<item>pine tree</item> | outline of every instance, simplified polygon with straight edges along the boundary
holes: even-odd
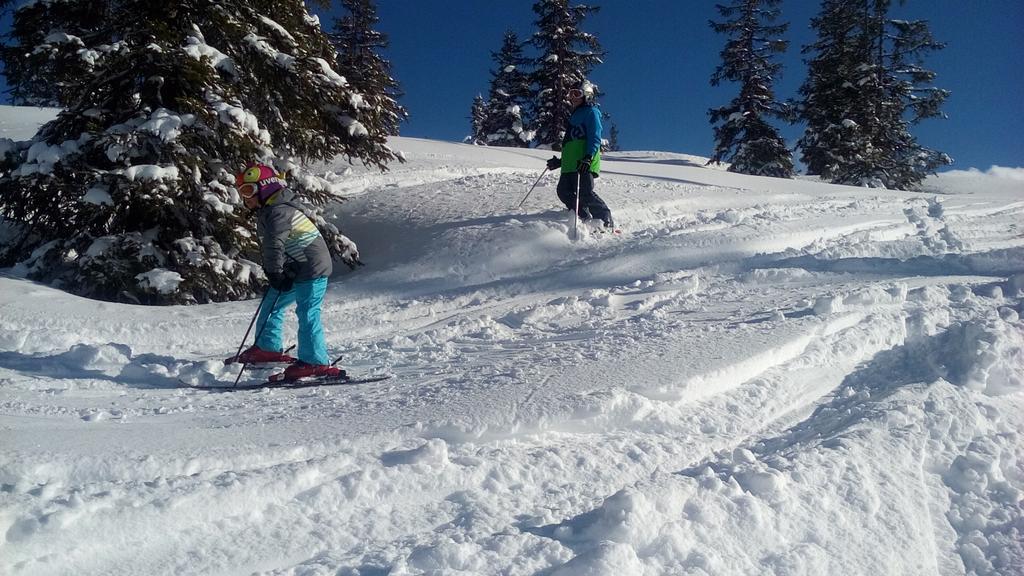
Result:
[[[604,53],[597,38],[580,30],[580,26],[588,15],[597,12],[600,8],[584,5],[570,5],[570,0],[540,0],[532,6],[538,17],[536,24],[537,29],[531,41],[541,54],[535,59],[533,109],[531,115],[536,133],[535,140],[538,146],[559,150],[564,133],[564,125],[571,111],[566,98],[568,90],[579,86],[602,60]]]
[[[855,81],[863,62],[864,47],[858,31],[863,0],[824,0],[819,15],[811,20],[811,27],[817,31],[816,43],[804,47],[802,53],[814,55],[808,62],[808,77],[800,89],[802,98],[799,109],[801,118],[806,124],[805,132],[798,145],[802,152],[801,160],[807,167],[807,173],[832,180],[841,168],[866,149],[869,142],[864,136],[859,124],[851,118],[851,109],[860,102],[861,91]]]
[[[616,124],[612,123],[609,132],[609,136],[607,145],[606,150],[611,151],[620,151],[621,149],[619,143],[619,132]]]
[[[524,114],[531,95],[530,75],[522,69],[529,62],[523,55],[523,46],[514,32],[506,31],[501,51],[491,54],[497,68],[491,72],[491,80],[486,112],[481,129],[484,141],[487,145],[513,147],[528,147],[533,138],[533,132],[528,129]]]
[[[487,122],[488,104],[479,93],[474,99],[471,109],[471,113],[470,117],[471,123],[471,134],[465,138],[464,142],[475,145],[487,145],[487,140],[484,131],[484,126]]]
[[[370,0],[342,0],[341,4],[348,12],[347,16],[335,19],[335,31],[329,37],[338,51],[337,70],[349,83],[354,90],[364,96],[362,106],[367,113],[361,121],[369,129],[377,133],[389,135],[399,135],[399,123],[408,119],[408,111],[396,102],[402,94],[398,82],[390,75],[391,64],[378,54],[389,45],[387,36],[373,29],[379,20],[374,2]]]
[[[300,163],[327,160],[343,154],[382,169],[396,156],[385,144],[386,135],[361,122],[371,113],[365,99],[335,71],[335,49],[301,0],[183,0],[171,3],[146,0],[96,3],[91,0],[64,0],[60,2],[34,2],[15,12],[13,38],[26,43],[9,46],[3,53],[8,70],[18,54],[47,54],[45,58],[7,78],[19,98],[62,103],[66,108],[31,141],[12,146],[0,178],[0,213],[14,233],[0,248],[0,264],[18,264],[31,278],[48,282],[86,296],[112,300],[162,304],[217,301],[252,297],[264,281],[250,257],[258,254],[254,224],[233,187],[233,175],[251,161],[265,161],[289,173],[290,187],[318,206],[314,215],[335,255],[353,265],[359,259],[354,245],[323,217],[323,205],[334,198],[329,183],[303,170]],[[88,36],[71,15],[88,13],[90,9],[102,12],[104,17],[87,20]],[[78,58],[79,74],[67,70]]]
[[[92,2],[77,1],[28,3],[14,12],[12,26],[9,36],[15,43],[0,48],[12,101],[16,105],[59,107],[69,106],[77,96],[74,90],[76,79],[93,71],[99,63],[122,48],[107,25],[111,11],[110,0],[96,0]],[[0,0],[0,7],[13,3],[13,0]]]
[[[809,172],[836,183],[912,189],[938,167],[951,162],[947,155],[922,147],[910,132],[910,127],[926,118],[942,116],[940,108],[949,92],[928,86],[936,75],[920,66],[924,53],[942,48],[931,36],[924,21],[907,22],[889,19],[891,0],[826,0],[818,17],[812,20],[812,27],[818,31],[817,41],[803,50],[812,54],[807,82],[801,88],[801,116],[808,126],[798,145]]]
[[[941,106],[949,95],[949,91],[929,86],[937,74],[922,67],[923,56],[927,53],[945,47],[934,40],[925,21],[887,20],[888,27],[879,37],[881,59],[878,115],[881,119],[877,137],[878,147],[889,151],[878,163],[881,184],[891,188],[908,189],[916,188],[927,175],[935,173],[936,168],[953,163],[948,155],[921,146],[911,133],[910,128],[925,119],[945,116],[941,111]]]
[[[772,85],[783,67],[772,59],[775,55],[785,52],[789,42],[776,38],[787,30],[788,24],[772,25],[778,16],[780,0],[739,0],[729,5],[715,5],[725,22],[710,21],[710,25],[716,32],[727,34],[729,39],[721,53],[722,61],[711,78],[711,84],[716,87],[724,80],[740,83],[740,93],[729,105],[708,110],[712,124],[722,123],[715,127],[716,147],[710,162],[730,162],[730,171],[748,174],[789,178],[794,173],[792,156],[778,130],[768,122],[768,118],[792,119],[790,107],[776,99]]]

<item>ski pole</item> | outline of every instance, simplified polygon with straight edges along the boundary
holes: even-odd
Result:
[[[276,295],[270,309],[272,314],[276,308],[278,302],[281,296],[281,292],[276,290],[275,289]],[[241,376],[245,369],[247,362],[243,361],[242,366],[233,385],[236,386],[240,380]],[[267,322],[263,322],[265,323],[258,329],[255,337],[255,341],[258,342],[259,338],[266,326]],[[253,321],[250,325],[250,329],[258,316],[260,311],[258,308],[256,316],[254,316]],[[264,295],[263,299],[264,301],[269,294],[269,289]],[[246,341],[248,334],[248,329],[246,335]],[[244,346],[245,341],[244,339],[242,345]],[[261,309],[262,307],[263,301],[261,301]]]
[[[516,207],[519,208],[523,205],[534,189],[536,188],[540,181],[546,174],[551,169],[546,168],[538,178],[528,192]]]
[[[580,193],[581,187],[582,173],[577,172],[576,203],[573,221],[573,232],[574,240],[579,240],[578,224],[579,216]]]
[[[250,332],[258,317],[260,311],[265,303],[266,299],[269,294],[269,291],[265,292],[255,312],[237,351],[230,363],[234,363],[241,353]]]

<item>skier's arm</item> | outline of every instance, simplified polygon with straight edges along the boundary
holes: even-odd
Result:
[[[589,117],[585,120],[586,126],[586,133],[587,143],[585,157],[593,158],[599,152],[602,141],[602,135],[603,127],[600,118],[600,111],[595,107],[591,107]]]
[[[282,273],[284,269],[285,253],[285,243],[291,230],[291,221],[288,210],[275,210],[263,209],[267,211],[262,221],[263,225],[262,249],[263,255],[263,267],[266,274]]]

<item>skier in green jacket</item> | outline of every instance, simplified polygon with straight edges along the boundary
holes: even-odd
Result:
[[[579,194],[579,218],[584,221],[594,219],[602,221],[605,228],[615,228],[611,212],[605,203],[594,191],[594,180],[600,173],[600,154],[602,127],[598,106],[594,101],[594,86],[585,80],[579,88],[569,90],[568,100],[574,109],[566,124],[561,160],[554,156],[548,162],[547,167],[552,170],[561,167],[561,174],[557,187],[557,196],[569,210],[577,210],[577,189]]]

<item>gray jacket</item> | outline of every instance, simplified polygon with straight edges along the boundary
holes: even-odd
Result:
[[[282,273],[285,269],[294,270],[296,280],[300,281],[329,276],[333,270],[331,256],[326,243],[319,230],[294,200],[294,195],[286,187],[272,197],[268,203],[259,209],[257,223],[257,230],[262,242],[263,268],[267,274]]]

